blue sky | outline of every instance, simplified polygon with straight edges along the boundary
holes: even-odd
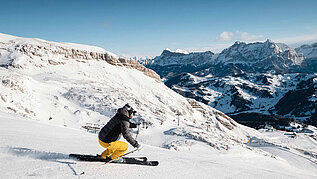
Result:
[[[217,52],[231,45],[237,40],[250,42],[270,39],[277,42],[283,42],[295,47],[302,44],[317,42],[317,0],[247,0],[243,1],[225,0],[218,1],[206,0],[161,0],[157,1],[145,0],[108,0],[101,1],[91,0],[84,1],[34,0],[0,0],[0,32],[7,34],[24,37],[40,38],[52,41],[79,43],[98,46],[119,55],[134,56],[155,56],[160,54],[164,48],[177,49],[182,49],[190,51],[204,51],[209,50]]]

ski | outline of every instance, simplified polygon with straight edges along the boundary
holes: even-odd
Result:
[[[114,163],[117,164],[130,164],[141,165],[152,166],[156,166],[160,163],[157,161],[141,161],[135,158],[122,158],[124,159],[123,162],[124,163]]]
[[[93,155],[75,154],[70,154],[69,157],[73,159],[75,159],[79,161],[99,162],[113,163],[116,164],[132,164],[139,165],[152,166],[156,166],[160,163],[157,161],[148,161],[147,157],[121,157],[123,158],[123,162],[121,163],[117,163],[113,161],[109,161],[103,158],[99,155]]]
[[[92,161],[99,162],[110,162],[108,161],[100,156],[100,155],[96,154],[98,155],[92,155],[76,154],[70,154],[69,157],[75,159],[79,160],[80,161],[90,161],[94,162]],[[147,161],[147,157],[123,157],[123,159],[132,160],[134,159],[135,160],[144,162]]]

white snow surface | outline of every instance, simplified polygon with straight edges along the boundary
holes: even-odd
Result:
[[[46,40],[35,38],[26,38],[18,37],[1,33],[0,34],[0,44],[16,44],[14,45],[22,44],[39,45],[37,46],[45,47],[58,46],[70,49],[83,50],[101,53],[106,53],[114,57],[118,57],[118,56],[104,49],[99,47],[86,45],[73,43],[59,42],[46,41]]]
[[[94,162],[82,162],[73,160],[68,158],[68,154],[73,153],[96,154],[104,150],[97,142],[97,135],[80,130],[67,127],[61,127],[27,119],[4,113],[0,113],[0,160],[2,161],[0,165],[0,177],[3,178],[317,178],[317,167],[315,163],[295,152],[278,147],[270,146],[262,146],[258,147],[270,152],[264,152],[258,149],[250,147],[250,150],[244,150],[240,148],[233,149],[223,152],[216,150],[210,150],[210,146],[200,142],[196,143],[191,146],[191,151],[176,151],[164,149],[157,146],[146,145],[142,151],[130,155],[135,156],[147,156],[149,160],[157,160],[161,163],[155,167],[131,165],[109,164]]]
[[[180,53],[185,54],[189,54],[189,52],[185,50],[179,49],[177,49],[174,51],[168,48],[166,48],[164,49],[173,53]]]
[[[47,178],[77,178],[81,177],[94,178],[110,177],[123,178],[129,177],[154,178],[192,178],[196,177],[227,178],[270,178],[274,177],[313,178],[317,176],[315,167],[302,168],[290,163],[285,160],[272,158],[271,154],[262,150],[250,147],[245,144],[251,137],[270,141],[268,137],[253,129],[238,124],[233,120],[221,112],[201,103],[183,97],[167,87],[162,83],[138,70],[122,66],[112,65],[103,60],[94,59],[94,55],[87,59],[79,58],[77,51],[79,47],[86,51],[106,53],[106,51],[89,46],[68,44],[62,56],[59,52],[61,43],[44,41],[39,39],[27,39],[0,34],[0,57],[1,61],[0,74],[1,79],[0,88],[0,154],[1,161],[0,170],[0,178],[26,178],[30,177]],[[115,114],[116,110],[128,102],[139,113],[133,120],[142,122],[140,133],[137,140],[146,148],[138,154],[160,162],[159,167],[132,166],[81,162],[73,161],[67,158],[69,153],[75,153],[94,154],[102,152],[102,148],[98,145],[96,134],[86,132],[82,127],[90,124],[101,127]],[[131,131],[134,136],[136,131]]]

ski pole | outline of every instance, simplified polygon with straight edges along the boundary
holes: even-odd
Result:
[[[136,138],[134,139],[137,139],[139,133],[140,127],[140,125],[138,125],[138,129],[136,134]]]

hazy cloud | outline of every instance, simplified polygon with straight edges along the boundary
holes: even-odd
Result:
[[[219,53],[224,49],[229,47],[233,44],[230,42],[225,42],[223,43],[219,43],[210,45],[206,45],[201,47],[193,48],[185,48],[186,51],[193,52],[199,52],[210,51],[215,53]]]
[[[277,39],[271,39],[276,42],[280,42],[290,45],[300,45],[306,43],[313,43],[317,42],[317,33],[313,34],[309,34],[297,36],[290,37],[286,37]]]
[[[234,34],[231,32],[222,32],[219,37],[216,38],[216,41],[223,42],[233,41],[232,40]]]
[[[246,32],[244,32],[236,31],[237,39],[243,41],[250,41],[263,40],[264,36],[262,35],[256,35],[250,34]]]
[[[216,41],[219,42],[228,42],[236,40],[245,41],[250,41],[263,40],[264,38],[264,36],[262,35],[255,35],[245,32],[238,31],[234,32],[222,32],[219,37],[216,38]]]

